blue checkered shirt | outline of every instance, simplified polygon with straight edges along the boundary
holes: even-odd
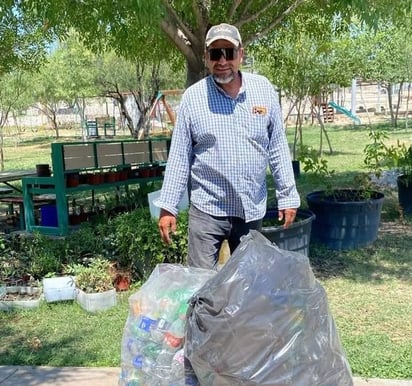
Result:
[[[171,147],[160,197],[154,204],[176,215],[179,201],[190,184],[190,202],[200,210],[213,216],[234,216],[242,218],[247,222],[263,218],[266,211],[267,190],[266,185],[266,174],[268,165],[275,181],[276,195],[279,209],[298,208],[300,204],[300,198],[296,189],[288,144],[282,122],[282,117],[277,95],[272,85],[265,77],[256,74],[242,73],[242,86],[236,99],[228,96],[215,82],[210,75],[188,88],[183,95],[177,116],[177,122],[172,137]]]

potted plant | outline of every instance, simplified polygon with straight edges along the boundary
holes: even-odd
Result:
[[[75,276],[75,283],[77,291],[76,299],[82,308],[89,312],[93,312],[105,310],[114,306],[117,304],[116,292],[110,272],[111,265],[109,261],[100,255],[90,258],[86,265],[79,264],[75,264],[71,266],[69,271]]]
[[[405,214],[412,214],[412,145],[408,146],[398,140],[396,145],[388,145],[385,143],[389,138],[387,131],[383,130],[376,131],[370,130],[369,137],[374,141],[370,144],[366,145],[365,150],[365,165],[379,178],[383,173],[383,169],[391,170],[395,170],[398,174],[397,178],[398,198],[401,210]]]
[[[399,156],[397,159],[397,166],[399,169],[401,174],[397,177],[398,197],[399,203],[402,210],[404,214],[412,215],[412,145],[408,147],[404,144],[403,144],[400,150]]]
[[[348,250],[363,247],[371,244],[376,240],[380,223],[381,212],[384,199],[384,194],[373,189],[369,177],[364,174],[359,174],[353,181],[355,188],[338,188],[332,185],[334,172],[328,170],[327,160],[318,157],[305,162],[304,167],[305,171],[311,170],[325,185],[325,189],[312,192],[306,195],[306,200],[309,208],[316,216],[312,224],[311,242],[322,244],[332,250]]]

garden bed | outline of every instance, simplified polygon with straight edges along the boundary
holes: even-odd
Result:
[[[43,296],[42,289],[41,287],[34,287],[16,286],[11,287],[1,287],[0,292],[0,310],[7,311],[14,309],[36,308],[39,306]]]

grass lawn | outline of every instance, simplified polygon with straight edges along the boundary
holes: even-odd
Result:
[[[350,251],[332,251],[316,246],[311,246],[310,259],[315,274],[327,291],[330,306],[344,347],[355,376],[412,379],[412,218],[402,218],[397,207],[396,191],[384,188],[385,199],[378,239],[372,246]],[[28,311],[0,312],[0,365],[103,366],[120,366],[121,337],[128,313],[128,297],[132,292],[119,294],[119,304],[112,309],[97,315],[85,313],[77,304],[68,302],[52,304],[43,303],[38,309]],[[350,186],[355,173],[363,170],[363,148],[369,141],[367,127],[339,127],[329,126],[328,131],[334,152],[325,156],[331,169],[335,169],[334,186]],[[6,149],[6,164],[9,169],[34,167],[35,163],[45,163],[50,162],[46,155],[39,151],[49,152],[48,147],[39,140],[29,142],[23,141],[18,145],[19,151]],[[320,189],[309,176],[304,173],[297,181],[302,198],[302,206],[306,207],[305,196],[310,191]],[[304,127],[304,144],[319,147],[319,127]],[[391,129],[391,142],[400,139],[412,143],[412,130]],[[22,154],[29,157],[31,164],[22,159]],[[14,154],[21,159],[12,160]],[[273,195],[273,186],[270,191]]]

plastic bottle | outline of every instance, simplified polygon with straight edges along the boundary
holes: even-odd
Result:
[[[143,343],[139,340],[134,338],[129,337],[126,343],[126,345],[127,351],[130,355],[135,356],[141,352],[142,344]]]
[[[178,381],[183,380],[183,382],[185,377],[184,360],[184,349],[182,348],[175,353],[172,359],[171,368],[171,373],[173,380]]]
[[[140,370],[133,369],[125,367],[123,367],[119,378],[119,386],[141,386],[146,385],[146,379],[147,379],[144,373]]]
[[[151,335],[151,330],[153,330],[156,326],[157,321],[153,316],[149,314],[150,315],[141,315],[138,320],[137,325],[135,329],[136,335],[140,338],[144,340],[151,340],[152,336]]]
[[[144,342],[144,344],[141,348],[141,351],[144,356],[153,359],[155,361],[162,349],[162,346],[157,343],[148,341],[149,342]]]
[[[159,380],[163,381],[163,383],[167,383],[170,379],[171,373],[171,366],[174,353],[174,352],[169,349],[165,346],[160,352],[156,360],[154,371]]]
[[[135,370],[130,376],[126,384],[126,386],[143,386],[147,384],[147,376],[141,371],[137,371]]]
[[[159,316],[157,320],[156,328],[152,329],[151,333],[154,341],[159,343],[163,342],[165,333],[167,332],[171,325],[171,323],[176,317],[177,308],[178,304],[171,294],[166,294],[158,301],[158,310]]]
[[[152,340],[151,333],[157,326],[157,317],[158,309],[156,301],[151,297],[147,296],[143,296],[139,299],[137,299],[134,305],[135,317],[132,322],[132,326],[133,334],[137,337],[143,340]]]
[[[158,356],[156,362],[156,372],[159,378],[166,382],[173,379],[172,374],[172,365],[173,359],[177,351],[182,347],[185,333],[185,322],[184,317],[179,317],[173,321],[167,331],[164,335],[163,347]]]
[[[182,347],[184,341],[185,333],[185,315],[180,315],[171,325],[169,329],[165,334],[164,342],[168,346],[176,351]]]
[[[150,376],[150,375],[155,374],[155,370],[156,364],[154,359],[147,357],[143,357],[142,366],[142,371],[146,374]]]
[[[143,366],[144,359],[143,355],[139,353],[133,358],[132,363],[135,369],[140,370],[144,367]]]

